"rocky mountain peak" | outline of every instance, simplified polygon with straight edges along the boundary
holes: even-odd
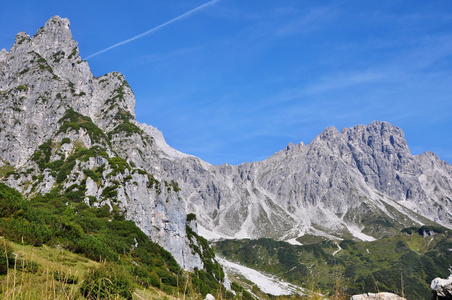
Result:
[[[10,51],[2,50],[0,54],[0,176],[2,181],[17,189],[27,197],[48,193],[52,190],[64,196],[70,189],[78,192],[77,200],[91,206],[115,208],[122,211],[127,218],[133,220],[143,232],[173,254],[178,263],[185,269],[202,268],[201,254],[193,252],[196,231],[187,233],[186,224],[187,215],[182,205],[177,182],[163,179],[159,171],[161,157],[173,158],[186,156],[166,145],[163,137],[157,129],[137,122],[135,118],[135,100],[134,95],[124,76],[118,72],[112,72],[99,77],[94,77],[86,61],[81,60],[77,44],[72,37],[68,20],[55,15],[32,37],[22,31],[18,34]]]
[[[434,221],[448,227],[452,226],[452,190],[452,167],[434,155],[428,153],[418,156],[411,155],[402,130],[388,122],[375,121],[367,125],[359,125],[339,131],[333,127],[328,128],[306,145],[302,143],[298,145],[290,144],[283,150],[260,162],[235,166],[225,171],[219,166],[212,166],[204,169],[201,164],[191,167],[187,160],[176,162],[187,176],[182,176],[177,172],[172,173],[173,179],[181,183],[182,193],[189,201],[187,208],[199,215],[200,227],[209,234],[238,238],[276,237],[286,239],[307,233],[326,235],[336,232],[339,236],[370,240],[401,228]]]
[[[59,52],[68,52],[68,54],[73,54],[74,59],[79,54],[71,52],[78,47],[77,42],[73,39],[70,27],[70,23],[68,19],[57,16],[54,16],[46,22],[45,26],[41,27],[32,38],[26,33],[22,31],[16,35],[15,42],[10,51],[11,53],[15,53],[23,51],[35,51],[45,58],[47,58],[51,55],[54,55]]]
[[[346,128],[342,129],[341,133],[346,136],[348,141],[351,143],[355,143],[364,144],[368,147],[380,150],[376,145],[380,146],[389,145],[397,152],[401,151],[410,153],[406,142],[403,131],[399,128],[387,122],[375,121],[367,125],[358,125],[351,128]]]
[[[70,21],[66,18],[62,18],[58,16],[54,16],[47,21],[43,27],[41,27],[33,37],[36,43],[48,46],[45,48],[52,50],[59,48],[62,50],[66,49],[70,49],[77,45],[72,36],[72,33],[70,29]]]
[[[0,56],[0,66],[3,72],[0,81],[0,90],[7,90],[15,81],[29,75],[25,70],[30,71],[33,64],[37,64],[42,70],[46,70],[55,78],[68,79],[72,84],[87,83],[93,79],[93,76],[86,61],[82,61],[79,55],[77,42],[73,38],[69,26],[69,20],[55,16],[46,22],[45,26],[40,28],[32,38],[25,32],[21,32],[15,37],[15,42],[9,53],[5,49]]]
[[[55,16],[46,22],[45,26],[39,29],[33,37],[21,31],[16,37],[15,42],[9,53],[4,49],[0,54],[0,90],[5,98],[10,100],[1,104],[5,117],[3,121],[4,127],[2,134],[7,137],[0,141],[1,146],[0,152],[5,151],[4,160],[8,163],[15,165],[24,163],[37,146],[47,140],[52,131],[48,128],[55,128],[59,126],[58,122],[70,107],[76,112],[89,117],[103,130],[107,132],[111,131],[118,127],[121,122],[135,122],[135,99],[132,91],[123,75],[117,72],[113,72],[97,78],[94,77],[87,62],[82,60],[80,56],[77,43],[72,37],[69,20]],[[15,137],[20,143],[13,142],[8,136]],[[19,119],[23,126],[18,127]],[[12,151],[11,147],[17,148]]]
[[[339,132],[338,131],[334,126],[331,126],[327,128],[317,137],[323,140],[329,139],[333,138],[337,136]]]

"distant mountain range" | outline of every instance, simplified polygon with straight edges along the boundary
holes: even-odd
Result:
[[[216,167],[193,156],[184,154],[167,145],[161,132],[151,126],[135,121],[135,97],[124,77],[116,71],[100,77],[93,76],[86,61],[80,59],[77,43],[73,40],[67,19],[53,17],[32,37],[23,32],[18,33],[11,51],[1,50],[0,56],[0,179],[26,196],[51,192],[64,193],[69,190],[79,190],[88,205],[117,207],[155,241],[171,252],[181,266],[187,269],[204,266],[200,256],[195,250],[198,245],[190,237],[186,225],[210,239],[251,238],[266,237],[293,242],[304,235],[318,235],[333,239],[348,239],[371,240],[391,235],[406,227],[438,224],[452,229],[452,167],[430,152],[415,156],[411,155],[401,129],[388,123],[379,121],[344,129],[340,132],[331,126],[308,144],[291,145],[263,161],[232,166],[227,164]]]
[[[429,151],[416,157],[410,154],[402,130],[388,123],[376,121],[366,126],[358,125],[352,128],[346,128],[339,132],[333,127],[328,128],[309,144],[290,145],[264,161],[231,166],[227,165],[213,166],[193,157],[172,160],[163,164],[170,178],[179,182],[182,197],[186,199],[187,211],[196,213],[203,233],[212,238],[252,238],[267,237],[286,240],[296,238],[305,234],[321,235],[330,238],[350,238],[369,240],[390,235],[406,227],[437,223],[449,228],[452,226],[452,167]]]

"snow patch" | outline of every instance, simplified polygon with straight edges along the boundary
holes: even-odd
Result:
[[[367,235],[363,233],[358,229],[351,226],[347,227],[351,234],[357,238],[363,241],[375,241],[376,239],[374,237]]]
[[[198,223],[197,225],[198,227],[198,235],[202,236],[203,237],[207,240],[210,241],[214,241],[222,239],[228,238],[227,236],[217,233],[207,229]]]
[[[286,282],[280,281],[276,278],[265,275],[253,269],[231,262],[222,258],[217,258],[218,262],[228,271],[233,273],[240,274],[248,280],[256,284],[263,292],[276,296],[296,294],[300,293],[301,288],[294,285]]]
[[[287,242],[292,245],[303,245],[303,244],[297,241],[297,238],[294,238],[284,241]]]

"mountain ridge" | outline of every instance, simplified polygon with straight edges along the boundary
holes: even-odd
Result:
[[[417,156],[412,156],[406,143],[402,130],[386,122],[376,121],[366,125],[359,125],[339,131],[333,127],[328,128],[307,145],[301,143],[297,145],[289,144],[287,148],[262,161],[232,166],[228,165],[210,166],[206,169],[217,174],[226,174],[225,178],[221,178],[217,175],[205,178],[204,187],[197,195],[193,187],[199,187],[198,176],[194,175],[195,180],[190,182],[190,178],[177,176],[178,173],[189,172],[190,168],[197,169],[201,166],[188,159],[182,164],[185,171],[180,170],[174,171],[174,179],[182,183],[182,190],[186,197],[191,198],[186,210],[197,212],[201,215],[200,222],[202,232],[219,237],[218,232],[222,232],[224,238],[252,238],[267,237],[288,239],[304,234],[310,225],[322,227],[322,222],[311,222],[310,215],[319,220],[332,221],[325,229],[308,231],[322,234],[334,227],[339,231],[353,231],[354,238],[371,239],[388,233],[378,234],[374,237],[362,232],[364,226],[360,220],[357,224],[352,221],[357,212],[372,211],[369,207],[358,207],[360,199],[371,198],[371,202],[365,204],[379,210],[380,217],[385,219],[389,213],[391,219],[400,223],[392,229],[415,225],[428,224],[431,220],[450,228],[451,166],[430,152]],[[230,222],[223,222],[214,210],[223,199],[241,199],[234,202],[237,206],[225,204],[223,217],[228,214],[235,215]],[[240,222],[251,223],[246,234],[239,228],[228,227],[231,222],[237,227]],[[273,224],[268,233],[260,234],[256,230],[266,224]],[[409,214],[415,223],[399,222],[403,214]],[[295,227],[300,227],[299,233],[286,234]],[[251,199],[256,192],[262,200]],[[347,210],[352,203],[356,213]],[[350,237],[350,232],[335,237]],[[205,205],[196,207],[201,199]],[[251,215],[257,210],[261,210],[261,214]],[[275,211],[281,213],[285,216],[277,217]],[[205,208],[210,209],[210,215],[206,215]],[[269,202],[275,210],[268,209]],[[290,175],[290,169],[294,169],[295,173]],[[285,237],[276,232],[285,232]],[[238,190],[231,194],[231,188]],[[437,210],[436,218],[434,210],[435,205]],[[329,201],[336,198],[341,201]],[[259,222],[262,217],[266,222]],[[388,212],[388,204],[392,212]],[[201,176],[205,176],[201,170]]]

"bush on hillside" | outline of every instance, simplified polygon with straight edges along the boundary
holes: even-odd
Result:
[[[90,271],[87,275],[81,287],[81,292],[84,297],[88,299],[113,299],[119,296],[128,299],[132,299],[133,289],[134,291],[133,281],[129,272],[124,267],[117,264],[109,263]]]

